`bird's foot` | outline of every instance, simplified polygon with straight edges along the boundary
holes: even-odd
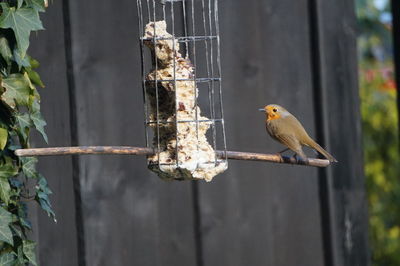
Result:
[[[298,155],[296,152],[293,156],[293,157],[296,161],[297,164],[301,164],[304,165],[308,164],[309,161],[307,157],[299,156]]]
[[[282,153],[286,152],[286,151],[290,149],[288,148],[285,149],[275,154],[280,157],[281,161],[284,161],[284,159],[282,155]]]

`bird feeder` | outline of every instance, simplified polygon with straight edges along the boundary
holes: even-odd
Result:
[[[143,88],[147,147],[153,147],[156,153],[147,157],[149,169],[157,173],[161,178],[170,179],[204,179],[209,181],[216,175],[227,169],[226,144],[222,100],[221,71],[217,4],[216,0],[189,1],[163,0],[159,1],[137,0],[142,64],[142,84]],[[219,157],[217,153],[217,146],[224,151],[225,156]],[[198,21],[203,22],[198,25]]]

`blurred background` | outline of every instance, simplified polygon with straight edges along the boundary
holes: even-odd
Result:
[[[397,92],[394,71],[394,59],[391,2],[387,0],[357,0],[357,15],[359,23],[358,51],[359,63],[359,77],[363,132],[363,142],[365,166],[366,184],[368,199],[370,245],[373,265],[400,265],[400,174],[399,137],[397,99]]]

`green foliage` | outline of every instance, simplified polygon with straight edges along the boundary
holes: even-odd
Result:
[[[7,129],[1,128],[0,129],[0,150],[3,150],[5,147],[7,143],[8,137],[8,133]]]
[[[19,55],[24,58],[27,50],[29,46],[29,40],[30,32],[36,30],[42,30],[43,28],[42,24],[39,17],[38,11],[31,7],[22,7],[19,3],[17,7],[11,7],[6,3],[1,3],[2,13],[0,20],[0,27],[5,29],[10,28],[14,31],[15,37],[17,42],[16,43]]]
[[[12,214],[4,209],[2,208],[0,208],[0,241],[2,241],[11,245],[13,245],[14,244],[13,239],[13,235],[9,225],[12,221]]]
[[[400,265],[400,182],[399,178],[400,174],[400,165],[398,125],[398,116],[396,102],[396,90],[386,85],[388,82],[382,74],[380,69],[372,67],[366,71],[369,73],[361,75],[361,84],[362,114],[364,135],[363,139],[364,143],[365,171],[367,179],[367,185],[369,208],[370,222],[370,235],[372,251],[372,256],[374,265]]]
[[[14,109],[17,105],[22,106],[26,106],[29,104],[29,100],[30,92],[29,83],[27,79],[24,75],[20,74],[12,74],[7,77],[3,78],[2,85],[5,90],[1,97],[2,100],[6,103],[12,108]]]
[[[0,266],[14,266],[15,264],[16,258],[15,253],[11,252],[12,253],[6,253],[0,256]]]
[[[32,265],[37,265],[36,260],[35,249],[36,243],[33,241],[27,240],[23,240],[23,252],[25,256],[26,256],[30,263],[34,264]]]
[[[360,54],[360,90],[363,126],[363,136],[366,182],[368,195],[369,211],[369,230],[372,259],[372,264],[378,266],[395,266],[400,265],[400,166],[398,115],[396,103],[396,90],[393,75],[391,28],[390,21],[382,19],[382,15],[389,11],[389,1],[386,1],[386,6],[377,7],[373,0],[357,0],[359,21],[361,32],[358,43]]]
[[[40,97],[36,86],[44,87],[39,75],[34,69],[40,64],[27,54],[30,32],[43,29],[38,13],[45,11],[45,0],[9,0],[0,2],[0,136],[0,265],[23,265],[30,264],[37,265],[35,254],[36,243],[27,238],[27,231],[31,230],[31,225],[27,218],[27,209],[25,201],[34,200],[51,216],[55,217],[49,199],[51,192],[44,177],[39,174],[36,169],[37,158],[19,158],[14,155],[13,151],[18,148],[28,148],[31,128],[38,130],[47,142],[47,138],[44,128],[46,124],[40,112]],[[30,194],[32,190],[31,182],[36,182],[34,194]]]

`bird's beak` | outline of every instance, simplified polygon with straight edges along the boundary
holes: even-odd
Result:
[[[265,112],[265,109],[263,108],[257,109],[261,112]]]

